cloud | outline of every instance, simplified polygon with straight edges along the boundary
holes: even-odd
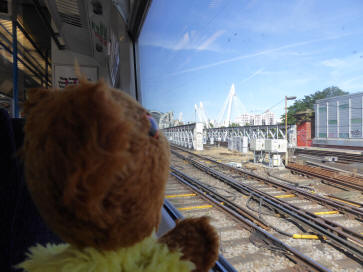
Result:
[[[359,72],[360,75],[361,73],[361,68],[363,64],[363,58],[361,57],[362,53],[358,53],[356,54],[350,54],[346,56],[339,58],[335,58],[327,59],[321,62],[320,63],[320,64],[329,68],[330,68],[331,73],[336,73],[353,74],[353,72]]]
[[[173,49],[174,50],[180,50],[185,48],[188,44],[190,42],[189,33],[187,33],[189,32],[185,33],[181,40],[177,43]]]
[[[362,91],[363,87],[363,75],[358,75],[358,76],[351,78],[342,82],[337,82],[337,85],[344,90],[350,91],[351,92],[355,92]]]
[[[353,82],[358,81],[363,79],[363,75],[358,75],[360,76],[357,76],[343,82],[343,84],[349,84]]]
[[[363,88],[363,82],[362,67],[363,63],[362,52],[358,52],[355,54],[350,54],[346,56],[339,58],[333,58],[325,60],[319,63],[328,68],[327,80],[329,80],[332,85],[338,86],[344,90],[351,92],[361,91]]]
[[[204,50],[208,49],[211,44],[220,36],[226,32],[224,30],[220,30],[218,31],[217,31],[211,36],[200,45],[197,49],[198,50]]]
[[[323,65],[329,67],[335,68],[340,67],[345,65],[345,61],[341,59],[333,58],[334,59],[329,59],[322,62]]]
[[[288,49],[302,46],[323,41],[330,40],[340,39],[340,38],[351,35],[352,34],[342,34],[344,35],[339,35],[331,36],[323,38],[315,39],[299,42],[288,44],[275,48],[260,51],[255,53],[243,55],[237,57],[231,58],[216,62],[191,68],[170,74],[168,75],[177,75],[206,69],[224,64],[225,64],[238,61],[245,59],[259,56],[264,55],[268,55],[272,53],[286,49]]]
[[[243,83],[251,79],[259,74],[260,74],[262,73],[264,69],[262,69],[264,68],[260,69],[255,72],[245,79],[240,82],[241,83]]]
[[[216,47],[214,43],[219,37],[225,33],[225,30],[218,30],[211,35],[198,35],[197,31],[193,30],[184,33],[182,37],[179,40],[171,38],[170,36],[166,38],[159,37],[158,35],[154,35],[148,34],[151,36],[146,37],[143,42],[141,42],[140,46],[152,46],[159,47],[175,51],[186,50],[195,50],[202,51],[206,50],[213,51],[219,51],[218,47]]]

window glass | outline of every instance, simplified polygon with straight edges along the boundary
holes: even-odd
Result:
[[[170,120],[188,122],[206,119],[213,123],[266,124],[266,122],[277,123],[284,112],[284,95],[293,95],[300,99],[317,91],[334,85],[350,93],[363,91],[363,31],[361,27],[363,23],[363,1],[306,0],[276,1],[233,1],[221,0],[181,1],[153,0],[139,40],[140,79],[143,103],[146,108],[164,113],[172,112]]]

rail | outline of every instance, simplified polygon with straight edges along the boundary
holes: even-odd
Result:
[[[171,151],[190,163],[197,168],[222,181],[238,191],[252,196],[256,199],[263,200],[265,204],[272,207],[281,213],[294,218],[301,224],[315,230],[322,238],[327,239],[332,243],[339,246],[360,259],[363,259],[363,255],[362,248],[363,244],[361,235],[350,230],[315,214],[301,209],[293,205],[283,201],[248,185],[238,183],[237,181],[230,177],[209,167],[203,165],[174,151]],[[247,173],[251,177],[269,182],[271,181],[252,173]],[[333,203],[335,205],[334,201],[325,200],[324,201]],[[343,205],[337,204],[338,207]]]
[[[332,184],[338,185],[344,187],[351,188],[363,192],[363,178],[355,177],[347,175],[340,174],[336,171],[320,168],[322,167],[302,165],[295,163],[290,163],[285,167],[295,172],[305,173],[304,174],[322,179]]]
[[[286,252],[285,256],[290,259],[299,264],[301,269],[302,267],[304,271],[330,271],[314,261],[300,252],[281,241],[259,226],[232,209],[227,205],[219,205],[219,208],[221,208],[232,215],[250,231],[256,231],[264,237],[273,245],[281,248]],[[191,177],[174,168],[171,168],[172,174],[174,176],[182,183],[186,185],[201,196],[204,197],[210,193],[210,190],[198,181]],[[214,192],[208,197],[215,204],[219,202],[219,199],[213,199]]]
[[[331,156],[338,157],[338,161],[350,162],[358,162],[363,163],[363,152],[360,154],[353,154],[347,153],[343,151],[341,152],[324,150],[320,150],[300,149],[295,149],[294,155],[295,154],[306,154],[316,156]]]
[[[238,169],[232,166],[218,162],[215,160],[207,158],[184,149],[176,146],[171,147],[175,148],[204,160],[207,160],[216,164],[223,168],[228,169],[240,174],[245,177],[249,177],[278,187],[282,189],[283,191],[291,193],[298,194],[306,198],[314,201],[317,203],[336,209],[341,212],[349,214],[358,219],[363,221],[363,211],[357,207],[345,205],[342,202],[330,200],[313,194],[290,185],[285,185],[275,181],[270,178],[260,176],[250,171],[243,169]]]

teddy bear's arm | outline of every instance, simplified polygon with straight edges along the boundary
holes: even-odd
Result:
[[[168,232],[159,239],[159,242],[167,245],[170,250],[180,250],[183,254],[182,259],[188,260],[192,262],[196,265],[196,271],[201,272],[208,271],[214,264],[218,257],[219,241],[218,235],[214,228],[210,225],[208,217],[201,217],[199,218],[189,218],[178,222],[175,228]]]

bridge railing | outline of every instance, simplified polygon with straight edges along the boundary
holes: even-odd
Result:
[[[171,143],[188,148],[193,148],[199,150],[203,149],[203,144],[212,144],[215,142],[226,142],[231,141],[234,136],[247,137],[249,141],[252,139],[285,139],[285,125],[273,125],[251,126],[231,127],[209,128],[210,129],[203,128],[203,123],[195,123],[172,127],[161,129]],[[296,125],[289,125],[287,128],[287,134],[289,147],[296,147]]]

